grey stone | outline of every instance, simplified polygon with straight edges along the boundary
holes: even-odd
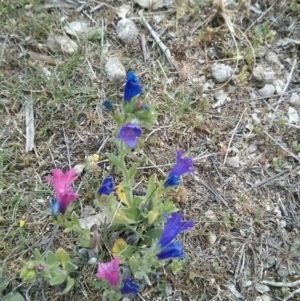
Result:
[[[221,82],[225,82],[231,77],[232,73],[232,69],[230,66],[223,64],[213,64],[211,68],[213,78],[218,82],[221,83]]]
[[[125,68],[121,62],[117,58],[113,57],[108,59],[105,65],[105,71],[107,75],[108,80],[115,83],[119,83],[124,81],[126,77],[126,72]]]
[[[259,95],[261,95],[263,97],[269,97],[273,95],[274,95],[275,91],[275,86],[271,84],[266,84],[264,87],[259,90],[258,91]]]
[[[134,22],[132,20],[126,18],[119,20],[119,22],[117,24],[117,33],[118,37],[124,44],[128,45],[133,44],[138,35],[138,29]]]

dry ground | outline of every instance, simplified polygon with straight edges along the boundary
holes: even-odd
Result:
[[[0,255],[1,263],[0,272],[3,297],[16,288],[29,300],[101,300],[101,295],[95,286],[93,276],[95,269],[87,264],[79,274],[77,287],[67,296],[60,296],[54,288],[40,283],[31,286],[22,283],[19,274],[22,260],[29,260],[35,247],[43,251],[49,242],[53,228],[49,222],[51,189],[44,180],[55,166],[62,168],[68,167],[68,151],[72,165],[83,164],[89,155],[99,152],[100,158],[97,167],[84,173],[81,178],[80,198],[76,210],[80,215],[83,207],[93,202],[94,193],[109,165],[104,153],[115,149],[109,139],[114,129],[114,122],[100,104],[107,98],[118,104],[122,101],[123,86],[108,82],[104,69],[105,57],[117,56],[127,69],[135,70],[145,87],[142,99],[156,109],[158,116],[154,130],[145,133],[146,141],[132,154],[132,159],[149,168],[140,170],[140,180],[155,172],[163,179],[168,170],[176,149],[182,148],[195,158],[196,173],[185,178],[184,185],[173,196],[187,218],[195,219],[196,227],[182,238],[188,256],[187,269],[178,276],[166,269],[164,279],[155,286],[142,292],[136,300],[300,300],[298,293],[300,269],[299,231],[300,123],[291,123],[288,115],[289,105],[299,112],[300,106],[296,93],[300,92],[299,46],[300,42],[300,3],[296,0],[193,1],[179,0],[168,8],[143,12],[170,51],[177,66],[177,70],[168,62],[138,16],[139,6],[130,1],[101,1],[108,4],[92,11],[101,2],[90,0],[80,12],[70,8],[43,8],[39,1],[1,0],[0,5],[0,106],[1,110],[0,129]],[[103,26],[103,37],[99,39],[73,39],[79,44],[79,50],[72,54],[51,51],[45,45],[49,34],[62,34],[65,22],[84,20],[94,26]],[[149,61],[145,62],[139,39],[131,46],[122,45],[116,35],[117,15],[112,7],[119,7],[124,2],[132,6],[130,17],[137,25],[141,34],[145,34],[150,55]],[[35,122],[35,149],[25,153],[25,108],[29,101],[33,102]],[[274,72],[270,83],[276,87],[275,95],[263,98],[255,92],[267,84],[253,75],[256,66]],[[225,82],[217,84],[210,67],[215,63],[224,63],[232,68],[234,74]],[[52,249],[62,246],[70,252],[76,249],[76,241],[59,231],[53,242]],[[226,100],[221,106],[215,107],[219,90]],[[25,220],[25,226],[20,228],[19,221]],[[273,282],[260,286],[265,281]]]

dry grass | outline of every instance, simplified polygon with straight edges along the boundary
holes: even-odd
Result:
[[[142,180],[155,170],[161,179],[167,173],[175,150],[182,147],[194,157],[205,154],[215,154],[196,161],[198,181],[191,176],[172,197],[187,217],[195,219],[196,227],[182,239],[188,255],[186,271],[174,276],[168,266],[164,272],[165,278],[154,287],[145,289],[137,300],[184,300],[238,300],[238,295],[232,286],[248,301],[262,295],[254,289],[253,284],[265,280],[291,283],[300,277],[295,267],[300,264],[299,256],[291,256],[289,246],[297,241],[300,227],[299,212],[299,152],[294,141],[300,144],[299,127],[285,125],[291,91],[299,92],[299,68],[297,64],[285,94],[268,99],[252,100],[248,93],[263,86],[249,76],[255,63],[266,64],[266,55],[260,55],[262,50],[276,52],[285,69],[277,69],[278,78],[286,79],[292,68],[292,62],[299,57],[298,42],[281,47],[276,42],[286,37],[299,42],[299,3],[295,0],[289,6],[287,1],[258,1],[263,14],[256,13],[248,1],[238,1],[237,5],[228,1],[215,1],[213,10],[211,1],[194,1],[181,1],[168,13],[160,24],[153,23],[156,31],[167,29],[160,37],[169,48],[179,67],[178,75],[172,68],[137,17],[137,6],[133,7],[135,20],[141,30],[149,39],[148,43],[151,59],[146,64],[138,42],[130,47],[121,46],[115,34],[116,17],[114,11],[106,6],[90,13],[97,3],[92,0],[82,13],[67,9],[38,9],[39,1],[32,2],[3,0],[0,4],[0,104],[1,112],[0,129],[0,256],[1,262],[0,275],[8,284],[3,295],[17,288],[29,300],[41,300],[41,290],[44,300],[100,300],[101,296],[93,279],[94,267],[84,265],[75,288],[68,296],[60,296],[54,288],[38,283],[31,286],[22,283],[19,274],[22,260],[28,260],[37,246],[42,252],[48,245],[54,229],[49,220],[51,191],[45,180],[54,167],[66,168],[70,157],[71,165],[83,164],[89,154],[100,153],[99,165],[81,176],[80,201],[74,207],[80,216],[83,207],[93,202],[94,193],[108,167],[104,152],[114,152],[114,146],[110,139],[114,129],[113,121],[101,106],[102,100],[111,99],[117,106],[122,100],[122,87],[108,82],[103,69],[103,56],[116,55],[128,69],[133,69],[140,76],[145,88],[144,101],[154,107],[158,114],[155,130],[144,133],[146,140],[142,148],[135,151],[131,159],[149,167],[139,171]],[[62,16],[70,21],[83,20],[93,23],[88,16],[105,26],[102,48],[100,40],[78,40],[79,51],[72,55],[49,51],[45,46],[49,33],[63,33]],[[33,100],[35,119],[35,149],[25,154],[25,102],[30,96]],[[231,65],[235,71],[231,79],[225,84],[216,84],[211,76],[210,65],[220,61]],[[76,258],[76,239],[66,235],[59,230],[50,246],[54,250],[61,245]],[[220,110],[212,109],[214,90],[222,87],[231,97]],[[286,299],[293,290],[270,287],[268,294],[275,300]],[[276,111],[282,118],[276,118],[270,129],[267,114],[275,110],[278,99],[284,99]],[[262,123],[250,125],[254,113],[259,115]],[[253,156],[247,152],[251,144],[258,146]],[[238,167],[230,163],[237,155]],[[29,51],[46,56],[38,59]],[[282,272],[288,265],[292,267],[288,273]],[[26,222],[24,227],[19,226],[20,219]],[[206,82],[210,84],[210,89],[204,91]],[[152,13],[144,14],[150,21]],[[276,236],[277,244],[269,242]],[[276,144],[265,133],[275,138]],[[226,150],[229,155],[224,165]],[[258,29],[265,30],[258,36]],[[270,258],[277,262],[270,265]],[[115,7],[122,2],[113,2]]]

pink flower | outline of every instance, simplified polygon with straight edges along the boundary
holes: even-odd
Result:
[[[98,263],[98,267],[97,272],[95,275],[97,278],[101,278],[105,279],[113,286],[117,286],[119,282],[119,267],[120,261],[118,257],[116,256],[112,261],[105,263]]]
[[[59,203],[59,211],[63,214],[64,214],[66,210],[68,205],[78,197],[79,195],[72,190],[71,184],[73,181],[77,179],[76,172],[76,170],[72,168],[68,172],[64,173],[61,169],[55,169],[52,171],[53,177],[47,177],[47,181],[52,182],[54,186],[56,197],[58,199]]]

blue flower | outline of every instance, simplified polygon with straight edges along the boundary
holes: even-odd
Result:
[[[164,184],[164,187],[170,186],[174,186],[179,185],[180,181],[180,176],[188,172],[192,172],[194,171],[193,164],[193,159],[190,157],[182,158],[182,154],[183,150],[179,149],[176,154],[176,160],[177,160],[176,164],[170,172]]]
[[[54,197],[52,197],[51,202],[51,206],[52,216],[56,218],[60,208],[60,203],[58,199]]]
[[[113,191],[114,187],[113,179],[112,176],[109,176],[104,179],[102,184],[100,188],[99,187],[98,192],[101,196],[101,194],[108,195]]]
[[[177,258],[181,258],[185,257],[185,255],[181,245],[179,241],[173,241],[164,248],[161,252],[157,254],[157,257],[160,259]]]
[[[143,91],[143,87],[140,82],[139,78],[133,71],[129,71],[127,75],[127,79],[124,90],[124,98],[125,102],[130,102],[131,99],[142,92]]]
[[[108,100],[104,100],[106,101],[102,101],[104,102],[102,103],[104,107],[108,110],[112,112],[114,111],[114,108],[112,102]]]
[[[138,286],[135,282],[134,284],[134,278],[130,277],[127,277],[124,284],[123,288],[121,289],[121,293],[123,294],[138,293],[139,291],[139,284]]]
[[[134,123],[127,123],[122,126],[119,131],[118,138],[120,139],[127,145],[131,148],[134,148],[136,145],[138,141],[138,138],[141,136],[142,132],[140,126]]]
[[[160,244],[161,249],[165,248],[179,233],[183,231],[191,228],[195,225],[193,220],[184,221],[180,220],[182,219],[182,214],[177,213],[173,211],[170,218],[165,214],[163,215],[167,220],[164,231],[163,232],[159,241],[159,246]]]

